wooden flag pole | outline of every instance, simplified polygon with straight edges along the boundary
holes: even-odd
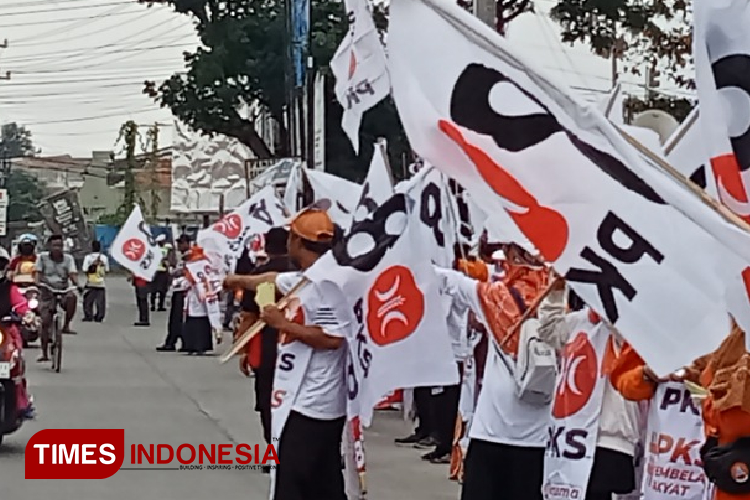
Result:
[[[239,353],[266,325],[261,319],[254,324],[242,335],[236,340],[228,351],[219,358],[220,363],[223,364],[230,360],[235,355]],[[282,298],[274,305],[281,310],[288,305],[291,300],[300,289],[309,283],[308,279],[303,277],[301,281],[296,285]]]
[[[627,142],[650,160],[655,163],[675,180],[699,197],[702,201],[720,215],[728,222],[734,225],[744,231],[750,233],[750,225],[730,210],[712,198],[702,189],[691,182],[671,165],[644,146],[638,141],[618,127],[614,126],[617,130]]]

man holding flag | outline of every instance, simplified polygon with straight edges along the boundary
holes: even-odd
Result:
[[[299,500],[309,498],[332,500],[346,500],[341,465],[341,441],[346,418],[347,397],[345,375],[346,351],[346,334],[349,323],[348,316],[334,306],[330,296],[313,283],[307,283],[294,295],[299,299],[284,312],[273,305],[265,307],[260,317],[268,326],[282,332],[272,398],[272,435],[278,442],[279,465],[274,469],[274,500]],[[299,213],[289,224],[289,257],[304,272],[334,245],[339,231],[324,210],[308,209]],[[225,287],[255,290],[260,283],[275,283],[281,292],[287,293],[298,285],[303,278],[302,273],[271,273],[254,276],[229,276],[225,281]]]

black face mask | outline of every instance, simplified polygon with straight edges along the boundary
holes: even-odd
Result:
[[[30,256],[34,254],[34,246],[29,244],[24,244],[19,246],[19,251],[20,255],[25,256]]]

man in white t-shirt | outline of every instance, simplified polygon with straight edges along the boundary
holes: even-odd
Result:
[[[277,466],[274,496],[274,500],[298,500],[311,499],[346,500],[342,470],[341,449],[342,434],[346,419],[346,333],[351,324],[348,312],[339,310],[335,301],[314,284],[310,283],[297,293],[301,304],[293,320],[287,319],[287,314],[273,306],[266,306],[260,315],[266,324],[280,332],[282,345],[299,342],[311,348],[309,361],[299,384],[277,445],[279,462]],[[310,209],[300,212],[289,225],[289,258],[303,271],[312,266],[333,244],[338,231],[325,210]],[[225,287],[242,287],[253,290],[261,283],[274,282],[280,292],[287,293],[302,279],[302,273],[267,273],[255,276],[230,276],[224,282]],[[281,351],[278,357],[277,373],[291,370],[291,362]],[[272,419],[283,418],[274,408]],[[279,393],[276,378],[273,394]],[[275,420],[272,427],[278,428]]]
[[[86,281],[83,298],[83,322],[102,322],[105,316],[106,304],[105,277],[106,273],[109,272],[109,264],[108,257],[101,252],[101,243],[98,241],[92,241],[92,252],[84,257],[82,268],[86,275]]]
[[[456,271],[435,268],[442,283],[443,292],[469,307],[486,329],[490,344],[484,372],[484,379],[469,431],[469,443],[464,466],[461,500],[492,500],[505,497],[510,500],[542,500],[542,483],[544,452],[548,436],[549,406],[530,405],[517,397],[514,377],[511,373],[519,348],[519,333],[515,324],[546,286],[548,271],[538,267],[528,253],[514,245],[506,252],[509,264],[504,280],[492,283],[478,282]]]

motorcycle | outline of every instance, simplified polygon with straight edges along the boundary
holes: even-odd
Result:
[[[5,435],[11,434],[19,429],[23,423],[22,413],[18,407],[17,394],[23,384],[25,373],[25,364],[20,351],[9,331],[13,324],[18,324],[22,321],[16,316],[0,317],[0,444]]]
[[[29,344],[36,341],[39,337],[41,329],[41,318],[39,312],[39,289],[35,286],[29,286],[20,290],[25,297],[28,303],[29,311],[25,316],[19,326],[21,335],[23,339],[23,347],[27,348]]]

